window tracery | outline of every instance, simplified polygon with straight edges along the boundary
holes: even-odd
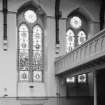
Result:
[[[81,27],[82,23],[81,19],[77,16],[73,16],[70,20],[70,23],[72,27],[76,29]]]
[[[27,10],[26,12],[25,10],[24,16],[26,21],[30,23],[34,23],[37,19],[37,17],[36,13],[32,10]]]
[[[75,14],[76,15],[70,15],[70,17],[68,17],[67,22],[67,28],[68,30],[66,32],[66,52],[68,53],[74,49],[76,47],[80,45],[86,41],[87,37],[86,31],[85,27],[87,27],[86,21],[87,22],[85,18],[82,17],[84,16],[79,15],[81,16],[79,16]]]
[[[41,25],[40,27],[40,23],[38,24],[36,24],[37,19],[37,15],[34,10],[29,9],[24,12],[21,12],[24,14],[22,18],[25,18],[25,20],[23,19],[19,25],[18,30],[18,57],[19,77],[19,81],[22,82],[26,81],[33,82],[31,81],[36,82],[41,82],[43,78],[43,31]]]

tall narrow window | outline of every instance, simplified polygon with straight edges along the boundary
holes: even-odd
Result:
[[[19,77],[21,81],[28,81],[29,75],[29,35],[28,26],[27,28],[26,24],[21,24],[19,27],[19,69],[20,71],[19,72],[20,76]]]
[[[78,33],[78,43],[79,45],[85,42],[86,40],[86,35],[84,31],[80,30]]]
[[[42,77],[42,72],[41,74],[42,66],[42,46],[43,48],[42,43],[42,30],[40,26],[39,25],[35,25],[33,29],[33,68],[34,72],[33,77],[34,81],[40,81]]]
[[[75,44],[74,41],[75,41],[74,34],[73,30],[69,29],[68,30],[66,34],[66,49],[67,47],[66,51],[69,52],[73,50],[75,45],[73,44]]]
[[[18,64],[19,82],[42,82],[43,80],[43,58],[44,52],[43,47],[44,39],[43,24],[42,16],[39,15],[41,14],[36,13],[36,11],[34,7],[33,6],[29,6],[29,10],[28,8],[23,8],[23,9],[18,15]]]

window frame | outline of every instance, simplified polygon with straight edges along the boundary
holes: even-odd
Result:
[[[85,17],[85,16],[82,15],[82,14],[75,12],[71,14],[67,17],[66,22],[66,34],[68,30],[68,29],[72,29],[74,33],[75,36],[73,37],[75,38],[74,41],[75,45],[74,43],[74,49],[73,50],[77,47],[79,46],[86,42],[85,40],[82,44],[79,45],[78,42],[78,32],[82,30],[82,32],[83,30],[86,35],[86,39],[87,41],[88,34],[88,28],[87,30],[88,24],[85,23],[88,23]],[[78,28],[74,28],[70,23],[70,22],[73,17],[79,17],[81,21],[81,26]],[[72,50],[68,52],[67,51],[67,46],[66,48],[66,53],[68,53],[72,51]],[[66,41],[66,36],[65,39]]]
[[[31,51],[31,54],[33,53],[33,48],[30,48],[30,45],[34,46],[33,45],[33,43],[31,41],[33,41],[33,27],[35,27],[37,25],[41,28],[42,32],[42,42],[41,40],[42,46],[42,52],[41,50],[42,56],[42,62],[41,60],[42,64],[42,70],[40,70],[42,74],[42,78],[40,82],[44,82],[44,72],[43,74],[44,70],[44,27],[43,26],[38,20],[33,23],[29,23],[25,20],[24,15],[25,11],[26,11],[29,9],[24,9],[26,10],[22,11],[20,15],[18,15],[17,20],[18,18],[17,23],[17,66],[18,78],[18,82],[36,82],[38,81],[34,81],[33,76],[33,72],[36,70],[31,69],[30,71],[30,56],[32,57],[34,55],[31,55],[30,54]],[[20,76],[19,72],[23,70],[20,70],[19,65],[19,57],[20,51],[19,53],[20,49],[20,48],[19,44],[20,46],[19,40],[20,42],[19,37],[20,37],[19,34],[20,30],[19,32],[19,27],[23,24],[25,24],[26,25],[28,29],[28,33],[29,37],[28,39],[29,39],[29,50],[28,48],[29,52],[29,55],[28,53],[29,59],[29,71],[28,69],[29,73],[29,80],[27,81],[22,80],[24,81],[22,81],[20,80]],[[22,17],[22,20],[19,21],[19,16]],[[37,16],[37,18],[41,18],[38,16]],[[32,9],[29,8],[30,11]],[[37,13],[35,14],[39,15]],[[32,62],[31,65],[32,67]],[[24,71],[26,71],[25,69]],[[31,45],[30,43],[31,42]]]

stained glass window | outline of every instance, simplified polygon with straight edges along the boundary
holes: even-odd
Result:
[[[23,81],[28,81],[28,77],[29,63],[29,49],[28,51],[29,47],[29,35],[28,28],[25,24],[21,24],[19,28],[19,67],[20,73],[19,71],[20,75],[20,80]]]
[[[87,31],[88,27],[88,20],[84,17],[86,16],[84,16],[80,13],[77,11],[75,13],[75,10],[73,14],[73,12],[68,16],[67,23],[66,25],[68,30],[67,29],[65,40],[66,38],[66,52],[68,53],[72,51],[72,50],[86,41],[87,37],[88,29]]]
[[[43,74],[43,44],[44,40],[43,42],[43,34],[42,23],[43,23],[40,18],[40,21],[38,21],[37,16],[38,12],[36,15],[35,9],[32,6],[32,8],[22,12],[21,15],[17,15],[20,16],[18,20],[19,21],[18,34],[18,60],[19,76],[19,82],[24,82],[22,81],[28,82],[26,81],[31,82],[42,82],[43,77],[42,73]]]
[[[81,19],[79,17],[75,16],[71,18],[70,23],[73,28],[77,28],[76,29],[81,27],[82,23]]]
[[[79,45],[85,42],[86,40],[86,35],[84,31],[80,30],[78,33],[78,43]]]
[[[69,52],[74,49],[74,43],[75,45],[74,40],[75,42],[74,34],[73,30],[69,29],[66,33],[66,51]]]
[[[24,14],[24,16],[27,22],[32,23],[33,23],[37,20],[37,16],[35,12],[32,10],[27,10]]]
[[[34,81],[38,81],[42,80],[42,70],[41,72],[42,68],[42,30],[40,26],[39,25],[35,25],[37,26],[34,26],[33,31],[33,67],[34,73],[33,77]]]

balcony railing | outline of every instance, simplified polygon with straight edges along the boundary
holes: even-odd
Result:
[[[88,40],[84,43],[78,47],[74,49],[74,50],[67,54],[62,57],[59,58],[61,59],[56,60],[55,63],[55,67],[56,75],[58,75],[59,74],[67,71],[74,68],[87,63],[95,59],[97,59],[105,55],[105,28],[104,30],[96,34],[95,36]]]

